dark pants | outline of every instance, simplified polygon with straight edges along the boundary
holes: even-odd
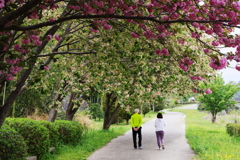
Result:
[[[137,148],[137,133],[138,135],[138,147],[141,147],[142,145],[142,136],[141,131],[142,127],[141,127],[136,131],[135,132],[133,128],[132,127],[132,132],[133,140],[134,148]]]

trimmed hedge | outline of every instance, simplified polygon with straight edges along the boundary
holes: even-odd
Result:
[[[40,125],[42,125],[48,129],[49,131],[49,135],[50,145],[51,147],[55,147],[58,146],[60,134],[58,131],[59,130],[59,126],[55,123],[54,123],[47,121],[34,121]]]
[[[55,123],[59,126],[58,131],[60,133],[60,137],[59,141],[64,144],[69,144],[74,145],[78,144],[81,140],[83,133],[83,128],[79,123],[71,121],[61,120],[57,120],[53,123]]]
[[[49,132],[47,128],[42,125],[40,125],[34,120],[22,118],[7,118],[5,121],[5,123],[14,128],[24,139],[28,147],[28,154],[34,156],[40,156],[48,152],[48,151],[50,147]]]
[[[25,142],[23,137],[16,132],[13,128],[9,127],[5,123],[0,130],[0,160],[17,160],[15,159],[21,160],[26,159],[27,153],[27,148],[28,148]]]
[[[56,120],[54,123],[46,121],[39,121],[23,118],[7,118],[5,121],[3,126],[0,130],[0,160],[4,159],[11,160],[20,159],[18,160],[24,159],[28,156],[37,156],[40,160],[44,154],[48,153],[49,147],[57,147],[60,143],[65,145],[67,144],[74,145],[78,144],[81,140],[83,135],[84,129],[79,123],[71,121],[61,120]]]
[[[226,125],[227,133],[231,136],[233,136],[240,137],[240,124],[232,123]]]

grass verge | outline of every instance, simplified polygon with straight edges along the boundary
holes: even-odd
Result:
[[[204,160],[240,160],[240,151],[239,153],[240,147],[240,138],[234,137],[229,136],[226,132],[226,127],[221,124],[213,124],[209,121],[208,121],[202,118],[207,115],[207,113],[196,111],[198,110],[186,110],[188,109],[182,110],[175,109],[172,111],[177,111],[182,112],[186,114],[186,137],[191,147],[195,152],[198,155],[193,159]]]
[[[127,131],[131,129],[131,128],[130,124],[126,125],[126,121],[116,125],[111,125],[110,129],[108,130],[102,130],[102,122],[96,121],[97,122],[93,124],[94,128],[94,129],[89,130],[85,135],[82,140],[81,143],[76,146],[62,146],[58,147],[54,154],[49,154],[45,155],[44,159],[47,160],[85,160],[96,150],[103,147],[113,139],[123,134]],[[156,117],[156,113],[152,114],[153,113],[148,113],[143,118],[143,123],[144,123]]]

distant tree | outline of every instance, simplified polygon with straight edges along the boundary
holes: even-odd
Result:
[[[159,101],[158,102],[154,104],[154,111],[159,112],[159,111],[164,109],[166,106],[166,102],[163,100]]]
[[[129,119],[130,121],[131,115],[132,115],[130,111],[128,111],[124,108],[120,108],[118,112],[118,114],[122,119],[126,120],[126,124],[128,125],[129,123]]]
[[[98,117],[99,121],[102,117],[103,119],[103,111],[98,103],[92,103],[89,108],[90,112],[91,115],[93,119],[97,120]]]
[[[145,118],[145,116],[150,110],[151,109],[148,103],[143,103],[142,108],[142,113],[144,116]]]
[[[217,114],[223,110],[227,109],[234,104],[236,104],[236,101],[232,100],[234,94],[240,90],[240,86],[239,88],[238,85],[231,84],[233,83],[223,84],[225,83],[222,77],[221,76],[217,76],[213,81],[207,84],[201,84],[201,88],[203,89],[210,88],[212,92],[207,92],[198,97],[198,98],[202,104],[203,103],[205,107],[204,110],[208,111],[211,113],[212,117],[212,123],[215,123]]]

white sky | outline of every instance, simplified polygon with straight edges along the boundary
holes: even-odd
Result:
[[[224,78],[225,83],[229,83],[231,81],[236,82],[240,82],[240,71],[237,71],[235,68],[235,67],[237,64],[237,62],[233,61],[231,61],[229,67],[228,67],[225,69],[220,70],[220,71],[222,74],[223,80]],[[225,48],[220,50],[224,53],[225,53],[229,51],[231,51],[235,52],[235,49],[229,48]]]

